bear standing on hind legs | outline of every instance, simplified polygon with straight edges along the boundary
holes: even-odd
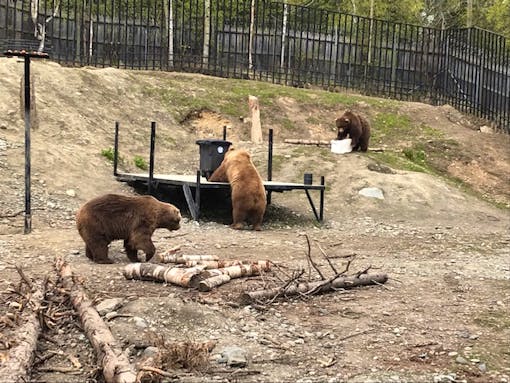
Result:
[[[86,257],[97,263],[113,263],[108,257],[108,245],[114,240],[123,239],[126,253],[130,261],[138,262],[137,250],[142,250],[146,255],[146,261],[150,260],[155,253],[155,247],[151,239],[153,232],[158,228],[165,228],[169,230],[176,230],[180,228],[181,215],[179,210],[171,204],[162,202],[151,196],[128,196],[113,194],[106,194],[86,202],[78,211],[76,217],[77,226],[79,233],[86,245]]]
[[[245,222],[253,224],[253,230],[261,230],[261,227],[266,207],[266,198],[265,189],[262,180],[247,151],[242,149],[235,149],[231,147],[225,154],[223,161],[210,177],[208,181],[225,182],[229,182],[231,189],[232,210],[233,220],[232,228],[238,230],[243,228]]]
[[[350,136],[351,140],[352,140],[351,145],[353,151],[360,150],[364,152],[368,151],[368,147],[370,136],[370,125],[367,119],[360,115],[356,114],[349,110],[347,110],[342,116],[336,119],[337,133],[337,140],[342,140]]]

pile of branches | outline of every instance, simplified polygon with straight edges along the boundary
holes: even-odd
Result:
[[[83,374],[80,361],[72,355],[65,355],[59,350],[53,350],[49,347],[41,347],[40,338],[54,342],[46,333],[54,333],[76,324],[78,318],[80,330],[84,332],[93,348],[99,366],[89,373],[88,378],[97,380],[101,372],[106,383],[137,383],[158,382],[163,377],[167,380],[181,382],[186,380],[187,375],[166,372],[160,368],[173,368],[200,369],[209,361],[209,353],[215,347],[215,342],[167,342],[162,339],[153,341],[158,350],[152,357],[140,360],[136,365],[131,364],[128,355],[130,349],[123,350],[95,308],[78,279],[73,273],[69,265],[62,258],[57,257],[54,264],[59,278],[53,282],[48,276],[38,283],[27,277],[21,267],[16,267],[21,280],[1,295],[4,310],[0,312],[0,382],[29,382],[31,373],[37,368],[37,372],[58,372],[68,374]],[[65,357],[73,364],[69,367],[53,366],[41,368],[41,365],[58,355]]]
[[[282,276],[276,275],[280,283],[275,287],[266,286],[261,289],[253,291],[246,291],[241,294],[240,301],[243,304],[261,304],[265,305],[270,304],[278,299],[284,299],[290,297],[308,298],[314,295],[361,286],[372,285],[382,285],[389,279],[386,273],[377,273],[371,274],[367,273],[372,269],[371,265],[361,270],[350,275],[346,274],[355,258],[355,254],[346,256],[347,262],[343,270],[339,271],[325,251],[317,244],[321,254],[329,266],[331,275],[327,276],[326,272],[321,269],[311,256],[311,242],[309,237],[305,233],[308,249],[306,255],[308,267],[308,272],[303,268],[293,271],[289,274],[280,269]],[[319,278],[312,278],[312,271],[313,269]]]

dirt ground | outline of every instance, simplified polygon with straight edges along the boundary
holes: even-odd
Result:
[[[220,138],[223,126],[228,125],[228,137],[235,145],[249,149],[262,175],[266,176],[267,146],[247,142],[249,124],[210,112],[198,112],[182,122],[175,121],[157,101],[143,94],[142,87],[160,77],[173,77],[172,73],[144,73],[112,69],[66,68],[50,62],[33,63],[37,95],[36,126],[32,132],[32,233],[23,235],[24,177],[24,125],[19,109],[19,89],[23,66],[14,60],[0,59],[0,290],[0,364],[6,360],[16,326],[5,318],[16,309],[15,296],[7,291],[21,279],[14,265],[20,265],[29,278],[57,280],[53,265],[55,256],[65,257],[95,303],[111,298],[123,299],[108,325],[134,363],[158,335],[169,341],[216,341],[208,367],[197,370],[175,369],[176,377],[166,381],[226,382],[510,382],[510,210],[496,206],[433,175],[379,167],[367,154],[334,155],[327,149],[284,144],[285,132],[276,128],[274,180],[300,182],[305,171],[313,173],[315,183],[322,174],[326,180],[324,223],[316,223],[304,192],[274,193],[261,232],[230,230],[228,208],[204,196],[204,217],[198,222],[191,220],[178,190],[167,191],[161,197],[178,205],[185,216],[180,231],[157,230],[153,238],[159,252],[180,245],[183,254],[212,254],[224,259],[254,260],[269,259],[276,264],[280,278],[302,268],[309,274],[307,235],[311,240],[311,255],[329,277],[332,272],[321,252],[326,253],[340,270],[352,259],[349,272],[355,273],[371,266],[371,271],[388,273],[388,283],[299,299],[277,300],[269,305],[240,306],[239,292],[259,288],[274,280],[272,275],[235,280],[207,293],[165,284],[126,280],[121,273],[128,260],[119,241],[110,246],[111,265],[92,264],[87,258],[73,219],[76,209],[90,198],[108,192],[134,194],[134,189],[115,180],[111,164],[100,152],[113,145],[113,121],[121,121],[121,157],[148,151],[150,121],[158,121],[156,172],[194,174],[198,163],[197,138]],[[451,174],[462,179],[475,190],[504,206],[510,206],[510,136],[477,131],[473,122],[449,106],[435,107],[418,103],[400,103],[400,112],[422,122],[435,115],[434,127],[464,147],[464,161],[453,160],[447,167]],[[102,382],[94,354],[74,313],[53,323],[40,341],[30,382]],[[282,112],[305,125],[307,115],[321,115],[321,109],[301,111],[295,100],[282,98],[278,104]],[[218,362],[223,350],[235,346],[243,350],[248,364],[238,369]],[[332,139],[331,127],[311,124],[302,138]],[[379,187],[385,199],[370,198],[359,194],[361,188]],[[201,75],[186,75],[190,82],[200,82]],[[319,196],[311,193],[317,205]]]

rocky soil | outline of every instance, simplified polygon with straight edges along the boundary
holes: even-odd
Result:
[[[122,154],[146,153],[149,121],[156,118],[161,137],[172,137],[157,146],[159,171],[193,174],[199,157],[195,139],[220,136],[223,125],[229,122],[229,140],[250,150],[264,177],[268,148],[246,142],[245,124],[211,112],[200,113],[183,123],[175,122],[156,101],[142,96],[140,85],[172,73],[142,73],[112,69],[64,68],[50,62],[33,65],[37,81],[37,126],[32,132],[33,176],[32,181],[33,231],[23,235],[23,121],[18,111],[21,64],[0,58],[0,290],[0,363],[6,359],[17,325],[19,295],[9,292],[21,279],[14,265],[20,265],[27,276],[38,281],[49,275],[50,286],[57,285],[54,256],[64,256],[94,303],[110,306],[100,312],[133,363],[150,350],[159,336],[168,341],[216,342],[206,366],[190,370],[176,365],[167,381],[230,382],[510,382],[510,210],[489,204],[477,195],[463,191],[444,179],[429,174],[383,168],[366,154],[335,155],[316,147],[298,147],[283,143],[284,133],[276,137],[274,150],[279,162],[272,179],[297,182],[305,171],[326,177],[325,221],[320,225],[314,220],[305,194],[299,191],[274,194],[261,232],[230,230],[228,203],[204,197],[204,217],[199,222],[191,221],[179,190],[166,191],[159,196],[179,206],[185,217],[179,232],[156,231],[153,241],[160,252],[179,245],[183,254],[212,254],[224,259],[256,260],[269,259],[277,265],[269,275],[234,280],[208,293],[161,283],[125,280],[121,272],[128,261],[118,241],[110,246],[111,265],[92,264],[85,256],[83,243],[74,226],[74,212],[85,200],[106,192],[133,194],[135,190],[114,180],[111,164],[100,153],[112,145],[114,120],[122,121]],[[466,118],[448,106],[436,107],[415,103],[401,103],[401,112],[420,120],[435,114],[437,127],[462,144],[468,161],[451,163],[452,172],[469,180],[474,188],[506,204],[509,192],[510,140],[506,134],[477,132]],[[102,382],[94,352],[64,294],[56,287],[46,299],[66,315],[50,317],[38,347],[31,382]],[[385,284],[296,299],[282,299],[266,305],[240,305],[239,292],[253,290],[289,277],[296,270],[305,269],[304,278],[319,278],[308,263],[306,235],[311,241],[311,256],[329,277],[332,272],[322,253],[326,253],[340,271],[351,261],[349,274],[371,267],[371,271],[388,273],[389,281]],[[369,186],[381,190],[385,199],[367,197],[358,193]],[[284,113],[297,114],[297,102],[285,99],[281,102]],[[316,139],[328,139],[332,129],[313,127]],[[200,82],[201,75],[189,75],[190,81]],[[306,112],[320,115],[320,109]]]

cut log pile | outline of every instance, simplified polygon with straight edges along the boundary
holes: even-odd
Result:
[[[183,255],[181,258],[175,257],[176,266],[167,266],[149,263],[135,263],[126,265],[123,272],[126,279],[132,279],[147,280],[165,282],[184,287],[196,288],[201,291],[209,291],[216,287],[226,283],[235,278],[254,276],[259,275],[270,270],[272,264],[268,261],[259,261],[249,262],[233,260],[210,260],[211,257],[205,257],[205,260],[197,260],[194,255],[190,261],[190,256]]]

